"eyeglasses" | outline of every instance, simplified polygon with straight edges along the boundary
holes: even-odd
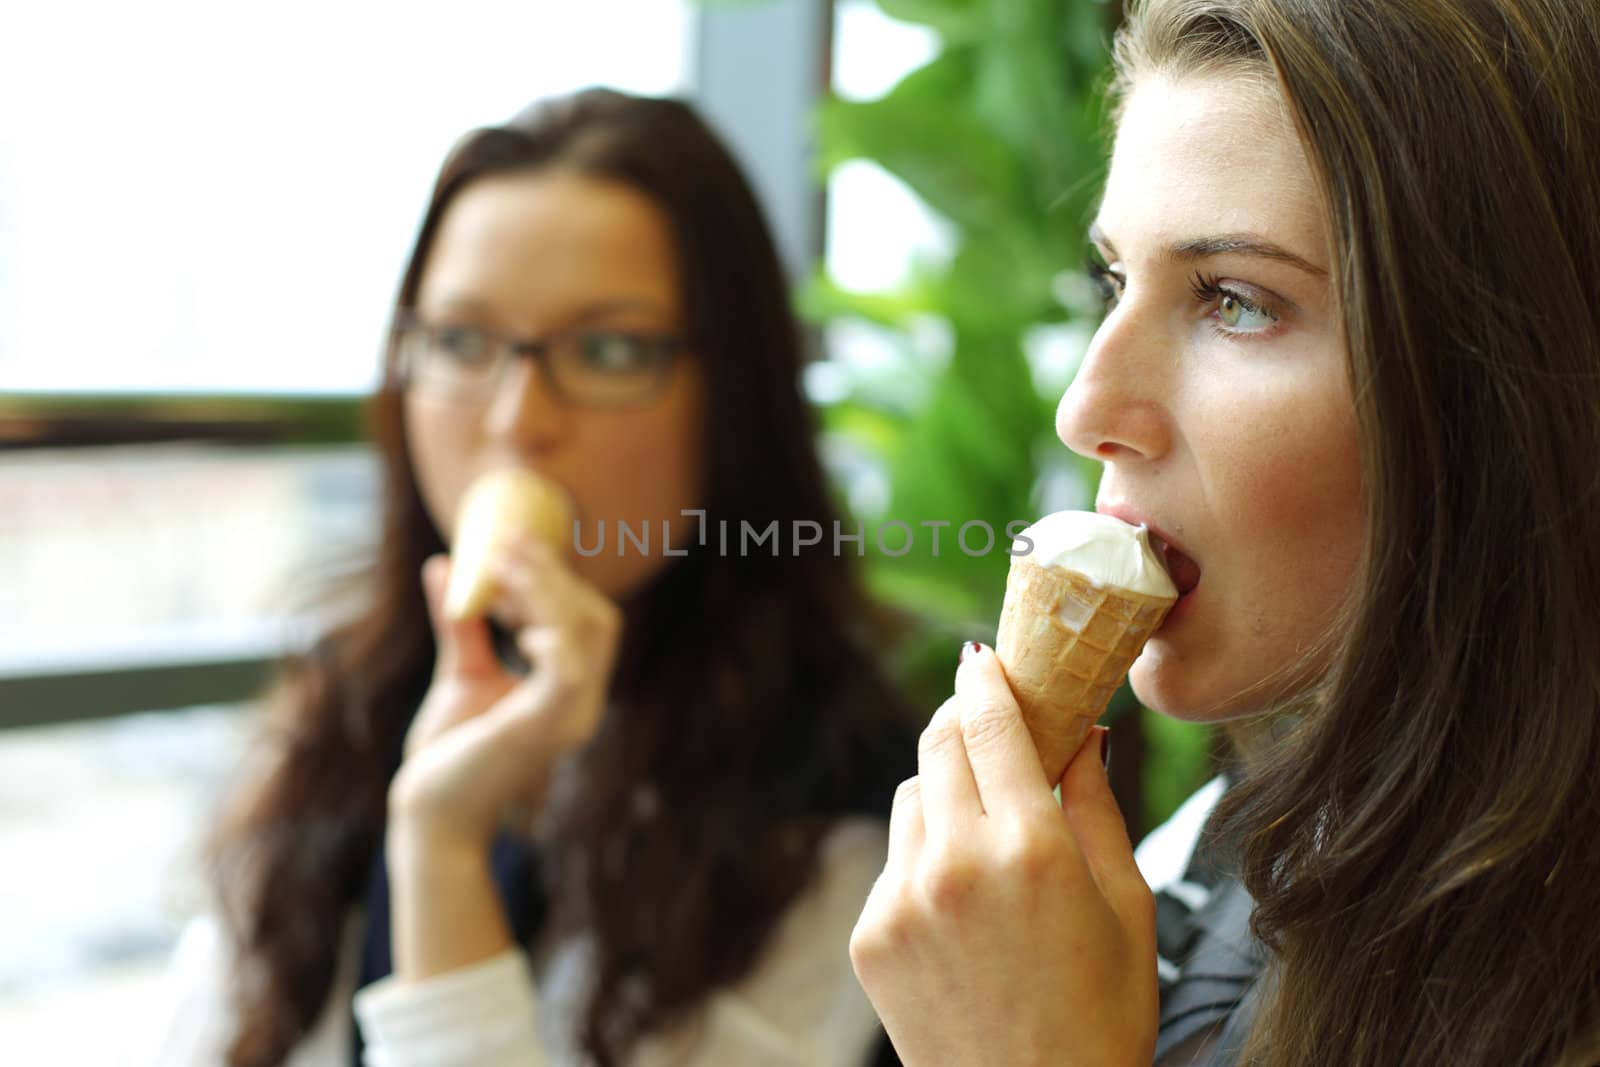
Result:
[[[563,402],[603,408],[644,404],[657,397],[667,382],[676,356],[686,343],[678,335],[619,329],[586,328],[558,333],[537,341],[515,341],[475,327],[428,323],[410,314],[401,316],[395,327],[395,350],[400,374],[407,383],[443,398],[464,403],[484,402],[498,390],[516,357],[529,356],[540,364],[548,384]]]

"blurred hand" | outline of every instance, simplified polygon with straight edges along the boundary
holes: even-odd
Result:
[[[919,744],[919,775],[903,784],[894,802],[887,862],[853,933],[850,950],[857,974],[907,1067],[1033,1067],[1146,1067],[1153,1060],[1158,1014],[1153,897],[1140,874],[1101,760],[1103,728],[1094,728],[1066,771],[1058,807],[1003,671],[991,649],[978,648],[958,667],[954,696],[935,713]]]
[[[452,622],[441,610],[452,564],[446,556],[433,556],[424,565],[422,579],[438,650],[433,680],[406,738],[404,761],[388,792],[391,821],[414,837],[469,853],[488,848],[507,804],[535,792],[560,756],[588,741],[599,724],[609,686],[621,627],[621,612],[614,603],[578,577],[550,547],[531,538],[510,546],[496,562],[494,574],[501,592],[493,608],[494,616],[513,628],[518,649],[534,666],[527,678],[508,673],[494,653],[487,622],[481,617]]]

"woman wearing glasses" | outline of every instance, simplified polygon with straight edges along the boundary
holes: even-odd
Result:
[[[383,535],[361,612],[288,667],[255,772],[217,833],[213,853],[223,922],[186,937],[178,971],[195,976],[160,1063],[249,1066],[369,1064],[849,1064],[865,1059],[879,1031],[847,961],[848,932],[885,855],[884,813],[914,745],[867,651],[875,630],[843,556],[829,551],[724,551],[702,532],[720,522],[834,522],[798,383],[799,343],[773,247],[752,195],[729,156],[685,105],[594,90],[532,109],[504,126],[471,133],[446,160],[401,285],[386,378],[373,410],[384,466]],[[447,620],[440,607],[457,507],[474,476],[498,467],[531,467],[570,493],[588,547],[607,528],[603,551],[564,552],[520,543],[500,562],[497,622]],[[650,549],[616,536],[649,529]]]

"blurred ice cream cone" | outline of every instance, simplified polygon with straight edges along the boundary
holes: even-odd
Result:
[[[569,543],[572,533],[573,510],[566,492],[550,479],[524,468],[497,468],[477,477],[464,494],[451,551],[452,569],[444,607],[448,617],[458,620],[486,612],[497,591],[491,569],[495,556],[509,542],[528,534],[560,549]]]

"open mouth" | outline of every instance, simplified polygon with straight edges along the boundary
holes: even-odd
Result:
[[[1201,575],[1201,569],[1195,561],[1157,535],[1152,534],[1151,541],[1158,552],[1163,564],[1181,597],[1188,594],[1198,585]]]

